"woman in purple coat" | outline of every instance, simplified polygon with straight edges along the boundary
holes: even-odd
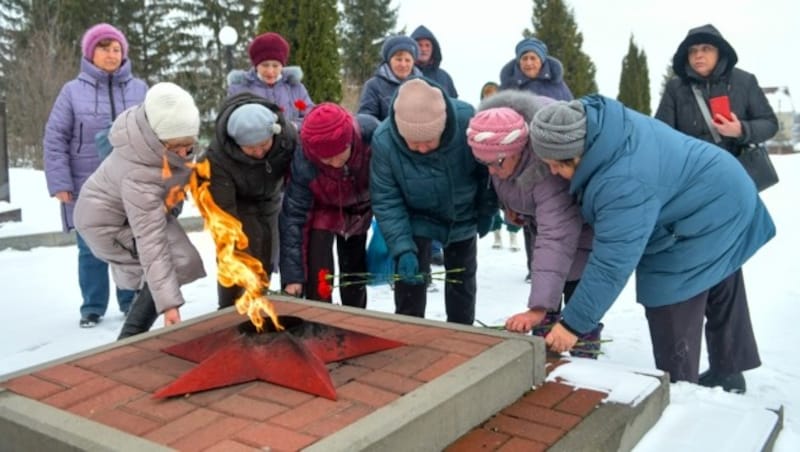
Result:
[[[95,141],[105,137],[114,119],[124,110],[142,103],[147,90],[146,83],[132,75],[130,62],[127,58],[128,44],[123,33],[109,24],[101,23],[89,28],[82,38],[82,56],[79,76],[64,85],[55,102],[46,125],[44,140],[44,165],[49,194],[60,201],[64,232],[74,229],[73,210],[83,184],[99,165],[101,160]],[[95,326],[106,313],[109,296],[108,265],[95,257],[80,235],[76,234],[79,253],[78,262],[79,282],[83,299],[80,309],[80,326],[86,328]],[[124,313],[128,311],[134,292],[117,289],[117,298],[120,310]]]
[[[560,316],[562,298],[568,302],[580,279],[592,246],[592,232],[581,216],[578,204],[569,192],[569,183],[550,173],[548,166],[532,151],[527,125],[538,110],[551,103],[551,99],[519,91],[504,91],[484,100],[475,116],[471,119],[467,131],[468,141],[475,159],[488,167],[495,191],[501,204],[521,224],[538,230],[530,244],[529,270],[532,281],[526,310],[511,316],[505,324],[507,330],[544,336]],[[596,357],[601,325],[581,337],[586,341],[592,341],[591,345],[573,349],[573,356]]]

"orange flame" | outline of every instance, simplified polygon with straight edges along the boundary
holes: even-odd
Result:
[[[177,205],[177,204],[185,199],[185,192],[182,186],[176,185],[169,189],[168,193],[165,200],[165,210],[168,211]]]
[[[172,175],[172,173],[169,165],[167,156],[165,151],[162,158],[162,179],[165,180],[169,179]]]
[[[243,232],[241,222],[220,208],[215,202],[209,190],[210,168],[209,160],[206,160],[195,165],[189,181],[189,190],[204,220],[205,227],[211,234],[216,245],[219,283],[226,287],[238,286],[244,288],[244,294],[236,300],[235,304],[239,314],[247,314],[257,331],[262,331],[264,322],[262,311],[267,314],[278,331],[283,330],[273,306],[264,293],[269,284],[268,277],[260,261],[243,251],[248,247],[248,238]],[[200,178],[204,179],[201,183]]]

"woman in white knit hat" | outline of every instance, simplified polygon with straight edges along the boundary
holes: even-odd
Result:
[[[120,334],[119,339],[148,331],[159,314],[163,314],[165,326],[180,322],[179,307],[185,302],[179,287],[206,275],[199,254],[174,216],[170,214],[169,193],[187,184],[191,171],[185,164],[191,159],[199,130],[199,112],[190,94],[173,83],[158,83],[149,90],[142,105],[124,111],[113,124],[108,138],[115,149],[86,182],[75,209],[75,226],[96,256],[109,263],[117,286],[138,291]]]

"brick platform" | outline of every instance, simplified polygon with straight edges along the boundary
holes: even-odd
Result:
[[[114,449],[119,450],[198,450],[221,451],[254,450],[288,451],[413,450],[543,450],[582,441],[575,433],[603,408],[604,393],[573,388],[559,383],[543,383],[545,375],[544,343],[540,338],[328,305],[279,299],[274,302],[279,313],[407,343],[405,346],[327,365],[338,395],[334,401],[259,381],[158,401],[151,395],[196,364],[161,352],[162,348],[241,323],[245,318],[231,311],[219,312],[18,373],[0,384],[0,435],[13,448],[32,450]]]

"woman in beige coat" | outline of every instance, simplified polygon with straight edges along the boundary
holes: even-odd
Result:
[[[190,160],[199,130],[199,112],[190,94],[173,83],[158,83],[149,90],[142,105],[124,111],[114,122],[108,138],[115,149],[85,183],[75,209],[75,226],[96,256],[109,263],[117,287],[138,290],[120,334],[119,339],[149,330],[159,313],[164,314],[165,326],[180,322],[179,307],[185,302],[179,287],[206,275],[199,254],[174,216],[170,214],[169,194],[187,184],[191,171],[185,164]]]

